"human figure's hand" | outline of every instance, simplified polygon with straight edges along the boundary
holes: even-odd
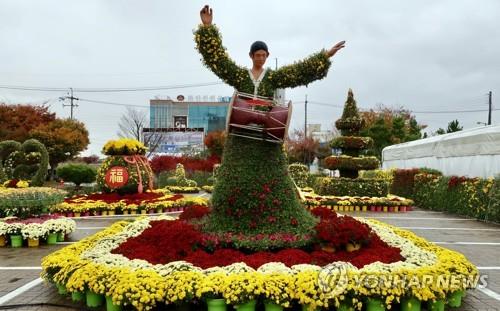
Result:
[[[332,57],[333,56],[341,49],[345,47],[345,41],[341,41],[336,44],[329,50],[325,52],[328,57]]]
[[[213,16],[213,12],[209,5],[206,5],[201,9],[200,14],[201,20],[204,26],[205,25],[210,25],[212,24]]]

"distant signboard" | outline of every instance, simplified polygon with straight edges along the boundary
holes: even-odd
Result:
[[[175,129],[155,129],[146,129],[143,133],[143,137],[149,148],[156,146],[154,153],[178,153],[182,152],[182,149],[189,148],[203,150],[204,133],[203,129],[194,130],[188,129],[181,130]]]

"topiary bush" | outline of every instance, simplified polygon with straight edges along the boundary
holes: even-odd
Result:
[[[389,183],[383,179],[370,179],[356,178],[358,179],[342,178],[321,177],[316,179],[316,181],[313,187],[316,193],[320,195],[349,196],[358,196],[381,197],[387,196],[389,192]]]
[[[12,140],[0,142],[0,181],[4,181],[8,179],[18,179],[29,180],[31,186],[42,186],[45,181],[48,172],[49,158],[48,152],[44,145],[35,139],[30,139],[21,144],[21,143]]]
[[[178,163],[175,172],[173,176],[167,177],[166,182],[166,186],[170,186],[189,187],[196,187],[199,185],[196,181],[186,178],[186,175],[183,164]]]
[[[341,177],[354,178],[358,177],[358,171],[363,170],[371,170],[379,167],[380,163],[376,157],[360,157],[361,151],[368,148],[373,145],[373,139],[369,137],[364,137],[358,136],[360,131],[364,124],[364,120],[360,116],[352,90],[350,88],[343,112],[342,117],[335,122],[337,129],[341,131],[342,136],[334,139],[329,143],[332,148],[342,149],[342,155],[338,156],[330,156],[324,159],[324,163],[325,167],[331,170],[339,170]]]
[[[71,164],[65,164],[58,167],[56,171],[57,176],[61,178],[65,181],[73,182],[78,188],[82,183],[91,183],[96,181],[96,177],[97,173],[95,169],[91,166],[86,164],[73,163]]]

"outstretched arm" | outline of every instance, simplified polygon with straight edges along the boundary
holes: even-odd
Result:
[[[244,80],[247,74],[244,68],[239,67],[232,59],[230,59],[225,48],[222,44],[222,38],[216,26],[212,24],[213,16],[213,11],[207,4],[200,12],[202,23],[195,32],[195,37],[196,47],[202,56],[205,65],[220,78],[227,83],[237,89]]]
[[[284,66],[275,71],[271,72],[269,78],[274,88],[291,88],[304,85],[307,85],[313,81],[323,79],[327,74],[331,63],[329,58],[336,54],[340,49],[344,48],[345,41],[341,41],[335,45],[329,50],[323,50],[303,60],[290,65]]]

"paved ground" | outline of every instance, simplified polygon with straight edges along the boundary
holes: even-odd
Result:
[[[390,224],[405,228],[431,241],[464,254],[475,264],[479,267],[481,274],[487,276],[488,283],[486,288],[469,291],[463,302],[463,306],[455,310],[500,310],[500,225],[484,223],[461,217],[438,212],[416,210],[408,213],[350,213],[352,214],[375,218]],[[60,244],[53,246],[44,246],[34,249],[24,248],[20,249],[0,248],[0,310],[9,305],[28,304],[32,305],[14,308],[14,310],[85,310],[82,305],[73,304],[69,298],[57,294],[56,290],[51,286],[41,283],[39,279],[40,267],[40,261],[42,257],[64,246]],[[113,223],[124,218],[93,217],[77,220],[77,230],[71,237],[71,241],[76,241],[88,235],[92,234]],[[47,307],[39,304],[44,304],[53,304]]]

